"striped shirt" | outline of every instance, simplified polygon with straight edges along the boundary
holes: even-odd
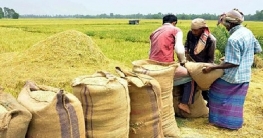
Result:
[[[250,30],[245,27],[241,26],[243,25],[239,25],[234,27],[228,32],[230,32],[230,36],[227,43],[225,50],[225,62],[234,64],[239,66],[233,68],[225,69],[224,70],[224,74],[221,78],[226,81],[230,83],[240,83],[249,82],[251,78],[251,67],[253,63],[254,58],[254,54],[262,51],[261,47],[258,41]]]

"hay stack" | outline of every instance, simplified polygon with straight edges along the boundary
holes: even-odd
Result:
[[[21,53],[16,57],[14,62],[30,62],[35,64],[42,63],[50,63],[49,65],[57,67],[58,63],[64,66],[74,66],[76,62],[80,62],[80,63],[88,65],[89,64],[95,64],[107,62],[108,60],[101,51],[91,38],[85,34],[81,32],[73,30],[69,30],[54,35],[49,37],[46,39],[37,43],[30,48],[25,51]],[[52,64],[55,63],[57,64]]]
[[[22,87],[26,80],[33,80],[38,83],[42,83],[59,87],[65,88],[65,90],[71,90],[70,82],[74,77],[87,73],[104,68],[109,64],[109,60],[102,52],[96,44],[90,37],[83,33],[78,31],[73,30],[69,30],[52,35],[44,40],[37,43],[28,49],[24,51],[18,53],[10,54],[1,54],[0,59],[4,59],[0,63],[1,72],[0,73],[2,86],[12,93],[15,97]],[[12,55],[11,57],[7,57],[8,55]]]

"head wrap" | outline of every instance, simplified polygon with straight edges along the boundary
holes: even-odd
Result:
[[[206,45],[207,40],[208,36],[209,38],[210,32],[206,23],[204,19],[200,18],[195,18],[197,19],[192,20],[191,29],[197,29],[204,28],[203,32],[200,37],[197,44],[196,45],[194,50],[194,54],[196,55],[203,51],[203,49],[204,49]]]
[[[234,9],[226,13],[221,14],[219,18],[218,23],[217,25],[221,24],[219,23],[226,24],[227,22],[237,24],[241,24],[244,20],[244,16],[242,12],[241,13],[238,9]]]
[[[204,19],[200,18],[195,18],[197,19],[192,20],[191,27],[191,29],[199,29],[204,27],[208,27]]]

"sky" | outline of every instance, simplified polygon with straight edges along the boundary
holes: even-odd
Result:
[[[243,12],[246,15],[250,14],[254,14],[258,11],[263,10],[263,0],[0,0],[0,7],[7,7],[14,10],[21,15],[31,14],[38,15],[73,15],[77,14],[86,15],[111,14],[109,13],[125,15],[130,14],[155,14],[160,12],[163,14],[171,13],[176,14],[183,14],[181,13],[190,14],[200,14],[205,13],[214,14],[218,15],[229,11],[234,8],[236,8]]]

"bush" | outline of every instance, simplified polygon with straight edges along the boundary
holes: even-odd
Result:
[[[215,63],[219,63],[220,62],[220,58],[224,56],[225,56],[225,47],[227,43],[227,38],[228,40],[229,35],[228,31],[224,28],[226,27],[218,26],[212,31],[212,33],[215,37],[217,40],[216,45],[216,49],[217,49],[215,53]]]
[[[259,45],[260,43],[262,50],[263,48],[263,36],[256,36],[256,38],[259,42]],[[259,57],[263,58],[263,52],[260,53],[256,55],[260,56]]]
[[[212,34],[216,37],[217,41],[216,48],[215,57],[216,55],[215,62],[216,63],[220,63],[220,58],[224,56],[225,56],[225,47],[227,44],[227,40],[229,36],[229,32],[224,28],[226,27],[220,26],[216,27],[212,32]],[[263,36],[256,36],[256,38],[259,42],[261,46],[262,50],[263,48]],[[257,55],[261,58],[263,58],[263,52],[262,52],[258,54]]]

